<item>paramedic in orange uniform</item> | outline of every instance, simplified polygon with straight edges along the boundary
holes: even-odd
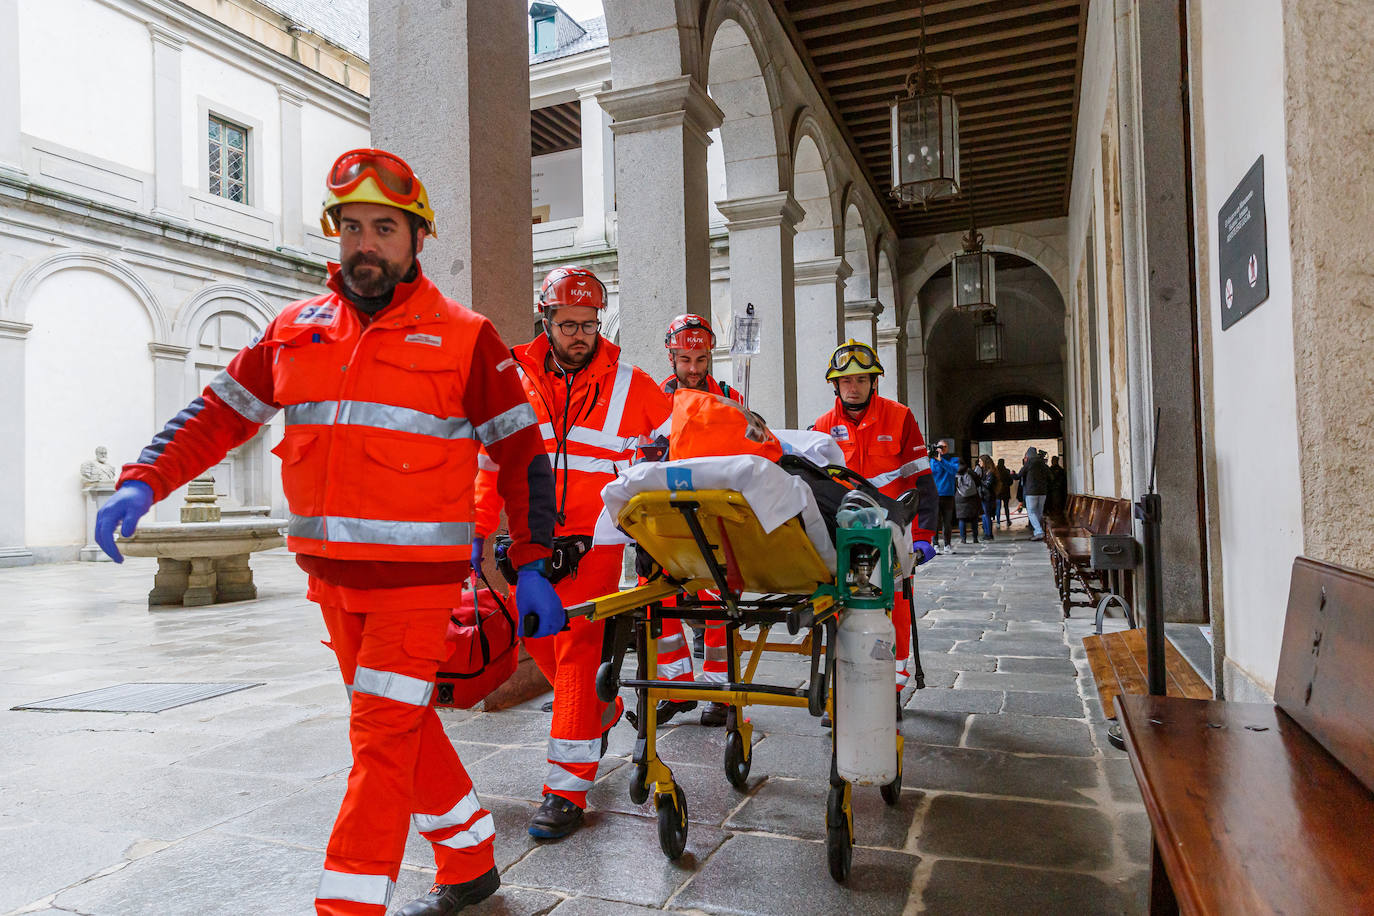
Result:
[[[329,264],[328,293],[286,306],[256,341],[247,347],[123,469],[117,491],[97,515],[96,538],[112,559],[122,560],[112,538],[117,525],[129,537],[147,509],[249,439],[280,410],[285,412],[284,436],[277,448],[290,516],[286,542],[309,577],[308,596],[320,606],[349,696],[353,766],[328,846],[315,906],[324,916],[383,916],[394,889],[411,821],[432,846],[438,869],[431,893],[399,910],[405,916],[446,916],[493,893],[500,883],[493,856],[494,818],[483,807],[431,704],[439,664],[450,655],[445,633],[468,571],[479,443],[504,469],[494,485],[506,497],[520,579],[519,610],[545,634],[561,629],[567,615],[541,569],[551,543],[554,512],[551,468],[508,351],[488,319],[445,297],[422,271],[417,256],[435,227],[425,190],[404,160],[379,150],[361,149],[342,154],[329,172],[322,224],[327,234],[340,237],[340,264]]]
[[[553,574],[558,595],[566,607],[620,590],[622,546],[590,546],[596,520],[603,506],[601,491],[633,457],[637,442],[665,434],[670,411],[668,399],[645,372],[620,359],[620,348],[599,334],[607,299],[604,284],[589,270],[569,265],[551,270],[541,288],[539,305],[543,334],[512,351],[553,467],[556,497],[555,556],[577,558],[575,572],[563,565]],[[603,622],[578,617],[556,636],[526,640],[526,649],[553,686],[554,697],[543,804],[529,821],[528,832],[538,839],[554,839],[578,829],[605,745],[606,733],[621,716],[623,702],[603,703],[595,695],[594,679],[601,660]],[[476,553],[498,524],[501,496],[487,485],[493,470],[488,464],[480,471]]]
[[[832,382],[837,397],[833,409],[817,419],[812,427],[835,438],[844,454],[847,466],[865,477],[888,496],[897,497],[910,490],[918,490],[918,514],[912,531],[919,563],[935,555],[931,545],[938,502],[923,436],[911,410],[898,402],[878,396],[878,381],[884,371],[873,348],[852,338],[833,352],[825,379]],[[900,692],[910,677],[911,618],[909,601],[899,590],[892,612],[897,641],[896,688]]]

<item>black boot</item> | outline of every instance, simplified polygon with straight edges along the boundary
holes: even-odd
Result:
[[[547,793],[540,808],[530,819],[527,830],[530,835],[539,839],[554,839],[563,837],[572,833],[580,826],[583,818],[583,810],[571,802],[553,793]]]
[[[500,886],[500,877],[495,867],[473,880],[458,884],[434,884],[426,895],[409,903],[397,912],[397,916],[450,916],[492,895]]]
[[[661,727],[671,721],[677,714],[691,711],[697,707],[698,702],[694,700],[681,701],[665,699],[658,702],[656,708],[656,725]]]
[[[729,708],[729,704],[712,701],[707,704],[700,715],[700,724],[707,727],[720,727],[725,725]]]

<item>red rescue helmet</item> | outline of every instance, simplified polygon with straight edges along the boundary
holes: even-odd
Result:
[[[589,306],[599,310],[608,307],[606,287],[592,271],[578,266],[557,267],[547,275],[542,284],[536,310],[542,312],[561,306]]]
[[[687,313],[677,317],[670,323],[665,336],[665,347],[670,350],[710,350],[715,347],[716,337],[708,321],[699,315]]]

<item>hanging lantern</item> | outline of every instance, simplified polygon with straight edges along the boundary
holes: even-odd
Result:
[[[952,259],[953,291],[953,307],[955,311],[976,312],[996,309],[995,286],[995,263],[992,253],[983,249],[983,236],[972,227],[969,234],[964,237],[964,251]]]
[[[925,206],[929,201],[957,197],[960,192],[958,109],[953,95],[940,89],[938,73],[926,62],[924,4],[922,4],[920,41],[917,62],[906,78],[906,95],[894,98],[890,104],[892,165],[892,187],[889,193],[900,204]]]
[[[997,320],[995,309],[984,313],[982,322],[975,326],[976,362],[982,365],[989,365],[1000,363],[1003,358],[1002,346],[1003,324]]]

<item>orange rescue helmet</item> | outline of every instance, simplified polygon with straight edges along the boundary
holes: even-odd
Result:
[[[542,284],[536,308],[536,312],[545,313],[560,306],[589,306],[601,311],[608,306],[606,287],[592,271],[578,266],[557,267],[547,275]]]
[[[665,336],[665,347],[670,350],[710,350],[715,347],[716,337],[708,321],[700,315],[687,313],[677,317],[670,323]]]
[[[437,236],[435,221],[425,188],[408,164],[398,156],[379,149],[362,148],[348,151],[339,156],[328,173],[321,218],[321,225],[325,235],[333,237],[340,235],[336,209],[347,203],[373,203],[397,208],[422,218],[428,235]]]

